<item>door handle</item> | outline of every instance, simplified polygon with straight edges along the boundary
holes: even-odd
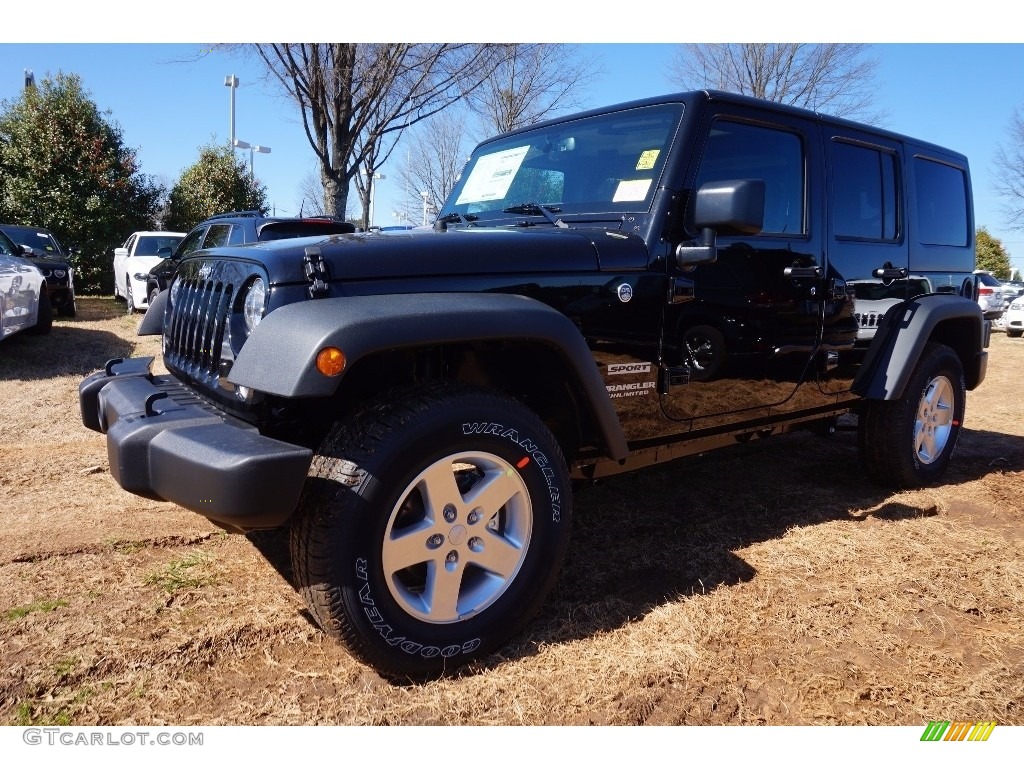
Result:
[[[907,277],[909,273],[908,269],[903,267],[899,268],[894,268],[890,262],[886,262],[882,267],[872,270],[872,277],[888,280],[902,279]]]
[[[821,279],[824,275],[824,271],[823,267],[817,266],[812,267],[786,267],[783,271],[784,276],[790,278],[816,278]]]

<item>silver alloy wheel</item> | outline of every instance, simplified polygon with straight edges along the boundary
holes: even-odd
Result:
[[[533,526],[531,498],[520,472],[497,455],[484,452],[464,452],[441,458],[422,471],[403,491],[387,522],[382,547],[382,564],[387,585],[397,604],[410,615],[428,623],[449,624],[465,620],[493,604],[515,580],[529,549]]]
[[[914,429],[914,442],[916,456],[921,463],[930,464],[942,455],[948,443],[953,427],[954,416],[955,394],[952,383],[946,376],[940,375],[930,380],[924,390],[918,406]]]

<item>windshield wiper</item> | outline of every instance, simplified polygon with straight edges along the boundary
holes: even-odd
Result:
[[[476,215],[470,214],[464,215],[457,212],[452,212],[435,220],[435,228],[439,222],[444,225],[457,223],[469,226],[481,226],[475,223],[478,218]]]
[[[531,202],[526,202],[521,204],[502,209],[502,212],[536,216],[540,215],[547,219],[550,223],[557,227],[564,228],[569,228],[560,218],[556,218],[553,214],[562,212],[560,207],[543,205]]]

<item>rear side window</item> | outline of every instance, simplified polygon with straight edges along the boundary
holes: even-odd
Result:
[[[833,188],[833,231],[837,237],[889,241],[895,240],[898,235],[897,212],[899,208],[896,196],[896,158],[890,153],[875,148],[835,141],[832,148]]]
[[[210,226],[206,237],[203,243],[203,249],[222,246],[227,244],[231,229],[231,224],[215,224]]]
[[[804,155],[803,142],[797,134],[777,129],[725,120],[716,120],[712,125],[696,181],[697,188],[708,182],[741,179],[762,179],[765,183],[765,206],[762,234],[802,235],[806,232],[804,216]]]
[[[966,246],[969,242],[969,235],[967,215],[967,185],[963,169],[917,156],[914,161],[915,173],[919,240],[923,244],[957,246]]]

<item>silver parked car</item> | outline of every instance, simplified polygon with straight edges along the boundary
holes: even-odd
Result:
[[[1008,304],[1016,295],[1016,290],[1012,288],[1006,288],[1001,281],[989,272],[981,270],[975,270],[975,275],[978,285],[978,302],[986,318],[994,321],[1001,318]]]
[[[21,256],[22,249],[0,231],[0,340],[20,331],[44,334],[50,331],[53,316],[45,279],[41,271],[33,264]]]

